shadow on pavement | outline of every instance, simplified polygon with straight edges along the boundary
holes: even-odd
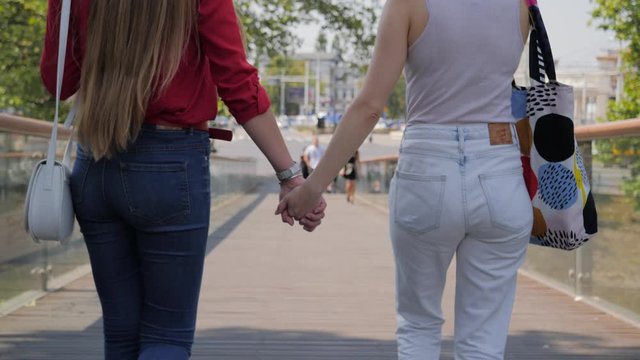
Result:
[[[260,204],[271,191],[268,185],[263,183],[259,184],[256,193],[258,194],[257,198],[236,213],[221,225],[217,227],[213,233],[209,235],[206,252],[207,256],[212,251],[226,239],[232,231],[242,224],[246,217],[250,215],[253,210]]]
[[[335,360],[364,359],[379,360],[397,360],[395,341],[348,337],[333,333],[309,331],[253,329],[237,327],[197,331],[192,359],[197,360],[211,359],[232,360],[318,360],[322,359]],[[609,348],[602,345],[603,339],[593,336],[554,332],[528,332],[510,336],[505,360],[639,360],[640,347],[627,347]],[[81,332],[68,332],[46,331],[22,335],[0,335],[0,358],[4,360],[38,360],[42,359],[95,360],[103,358],[100,320]],[[452,360],[452,341],[448,339],[443,342],[442,360]]]

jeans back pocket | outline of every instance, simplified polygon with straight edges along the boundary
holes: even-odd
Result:
[[[522,169],[515,169],[500,172],[493,174],[485,174],[479,176],[480,183],[486,199],[490,217],[493,226],[507,231],[516,233],[530,229],[532,220],[532,206],[523,180]]]
[[[84,201],[85,185],[90,168],[93,161],[89,158],[78,157],[75,161],[72,170],[70,178],[70,184],[72,199],[74,206],[78,206]]]
[[[156,224],[166,223],[177,217],[190,214],[190,201],[187,162],[155,163],[132,163],[120,162],[121,178],[130,214]]]
[[[439,228],[441,221],[441,216],[443,204],[443,199],[445,190],[446,176],[429,176],[406,173],[397,171],[395,175],[395,187],[392,202],[392,207],[394,222],[400,227],[411,233],[422,234]]]

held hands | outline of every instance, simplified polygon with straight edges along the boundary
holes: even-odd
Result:
[[[309,189],[303,185],[305,180],[299,176],[286,181],[281,184],[280,201],[275,214],[281,216],[283,222],[287,223],[292,227],[297,220],[302,225],[304,230],[311,232],[320,224],[325,215],[326,203],[321,194],[313,195]]]

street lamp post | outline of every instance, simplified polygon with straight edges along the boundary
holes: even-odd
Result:
[[[286,115],[286,110],[285,105],[286,107],[285,98],[285,88],[286,84],[284,76],[284,69],[281,73],[280,82],[280,115]]]
[[[304,96],[304,100],[303,115],[307,115],[309,111],[309,77],[310,65],[308,60],[306,61],[305,62],[305,67]]]
[[[319,112],[320,108],[320,57],[319,52],[316,56],[316,73],[315,96],[315,109],[316,117]]]

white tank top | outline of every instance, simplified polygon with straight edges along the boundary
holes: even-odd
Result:
[[[516,122],[511,112],[511,83],[524,47],[520,24],[520,0],[426,0],[429,13],[428,23],[423,33],[409,49],[404,72],[407,83],[407,123],[454,124],[497,122]]]

